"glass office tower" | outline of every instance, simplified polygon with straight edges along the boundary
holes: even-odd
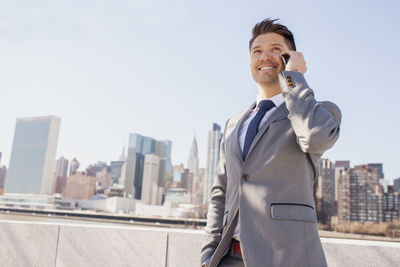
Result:
[[[133,133],[129,135],[128,155],[126,162],[125,192],[126,197],[130,198],[141,199],[141,195],[143,180],[144,156],[155,152],[155,147],[156,141],[154,138],[142,136],[143,135]]]
[[[55,169],[56,155],[61,119],[54,116],[22,118],[17,119],[9,167],[4,193],[22,193],[45,194],[50,195],[52,190],[53,176]]]
[[[133,133],[129,135],[128,153],[126,161],[125,182],[124,181],[125,193],[125,197],[138,199],[142,199],[143,176],[144,172],[145,156],[149,154],[154,154],[158,156],[160,160],[159,165],[159,173],[157,183],[158,187],[163,187],[165,182],[165,177],[172,176],[171,150],[172,142],[168,140],[164,140],[158,141],[153,138],[140,135],[141,134]]]
[[[216,176],[217,176],[217,168],[219,160],[220,144],[222,138],[221,127],[217,124],[213,122],[212,128],[208,134],[208,138],[207,161],[207,166],[205,178],[204,190],[203,199],[203,204],[208,203],[209,197],[210,192]]]

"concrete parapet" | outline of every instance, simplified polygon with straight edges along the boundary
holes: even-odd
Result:
[[[144,231],[140,231],[133,229],[117,229],[90,227],[60,226],[60,234],[58,242],[58,246],[56,266],[63,267],[73,266],[78,267],[97,266],[95,267],[106,266],[145,266],[164,267],[166,259],[167,240],[168,232]]]
[[[0,266],[24,267],[29,266],[36,266],[40,267],[55,266],[56,255],[59,226],[53,225],[26,224],[0,223]]]
[[[168,242],[168,249],[167,266],[172,267],[177,267],[200,266],[200,251],[202,247],[204,239],[204,235],[200,234],[186,233],[177,233],[173,232],[169,233]]]
[[[329,238],[321,238],[323,247],[329,267],[344,267],[367,266],[398,266],[400,261],[400,243],[398,242],[370,241]]]
[[[83,266],[88,267],[92,266],[99,267],[105,266],[170,267],[187,267],[200,265],[200,251],[204,238],[203,232],[198,230],[183,230],[166,228],[127,226],[70,225],[70,224],[11,222],[0,221],[0,266],[46,266],[67,267],[72,266],[76,267]],[[400,242],[371,241],[330,238],[321,238],[327,260],[330,267],[343,266],[396,266],[400,261]]]

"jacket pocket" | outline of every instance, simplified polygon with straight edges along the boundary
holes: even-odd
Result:
[[[224,214],[223,219],[223,223],[222,227],[225,227],[226,223],[227,225],[229,211],[225,211]]]
[[[272,219],[287,220],[304,221],[316,223],[317,219],[314,207],[306,204],[296,203],[271,203],[270,210]]]

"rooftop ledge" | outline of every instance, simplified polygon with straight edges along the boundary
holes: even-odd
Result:
[[[0,266],[97,266],[155,266],[184,267],[200,265],[200,251],[204,238],[204,232],[200,230],[131,226],[114,226],[77,224],[46,222],[28,222],[1,220],[0,225],[0,240],[3,249],[0,250]],[[328,237],[321,237],[322,243],[329,266],[396,266],[400,261],[400,242],[374,241]]]

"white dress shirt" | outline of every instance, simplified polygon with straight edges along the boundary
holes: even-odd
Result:
[[[242,123],[239,134],[239,141],[241,152],[243,152],[243,151],[245,140],[246,135],[248,127],[251,121],[255,116],[258,110],[259,101],[264,100],[258,93],[257,98],[256,107],[251,111],[245,121]],[[262,126],[271,115],[284,101],[283,95],[280,93],[268,99],[272,101],[272,102],[276,105],[268,111],[266,113],[262,119],[259,125],[259,130]],[[233,233],[233,238],[237,240],[238,241],[240,241],[239,228],[239,221]]]

